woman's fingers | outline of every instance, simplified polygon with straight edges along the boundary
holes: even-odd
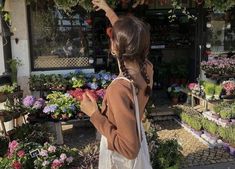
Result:
[[[86,96],[90,99],[90,101],[94,103],[95,101],[96,103],[96,101],[92,95],[88,92],[86,92]]]

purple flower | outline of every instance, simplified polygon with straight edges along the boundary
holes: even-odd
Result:
[[[103,99],[105,95],[105,90],[103,89],[99,89],[101,90],[96,91],[96,93],[99,97]]]
[[[35,102],[33,106],[34,109],[40,109],[45,106],[45,101],[41,98],[40,98],[36,101]]]
[[[36,98],[32,96],[26,96],[23,100],[23,104],[25,107],[29,107],[33,106],[34,102],[35,104]]]
[[[82,70],[80,69],[76,69],[75,72],[77,74],[81,74],[82,72]]]
[[[76,108],[75,105],[71,104],[73,105],[70,105],[70,109],[73,111],[75,111]]]
[[[116,75],[112,75],[111,79],[113,80],[117,78],[117,76]]]
[[[89,87],[94,90],[96,90],[98,87],[97,83],[93,82],[94,83],[88,83],[88,87]]]
[[[57,108],[57,105],[48,105],[50,106],[46,106],[43,110],[44,113],[49,114],[51,112],[55,112]]]
[[[104,73],[100,75],[103,77],[101,78],[107,81],[110,81],[112,77],[111,76],[111,75],[107,73]]]

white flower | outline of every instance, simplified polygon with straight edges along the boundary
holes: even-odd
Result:
[[[42,149],[39,153],[40,156],[44,157],[48,157],[48,153],[47,150]]]
[[[67,155],[64,153],[63,152],[60,156],[60,160],[63,162],[67,159]]]
[[[42,166],[46,166],[49,165],[49,161],[44,161],[42,164]]]
[[[54,146],[49,146],[48,151],[51,152],[55,152],[56,151],[56,147]]]
[[[77,80],[76,77],[72,77],[72,81],[76,81]]]

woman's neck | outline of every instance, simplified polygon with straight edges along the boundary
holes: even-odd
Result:
[[[132,62],[131,61],[127,62],[125,61],[124,63],[126,68],[129,72],[131,74],[135,74],[140,72],[140,67],[138,63],[136,61]],[[119,75],[123,75],[123,73],[120,67],[120,64],[118,60],[119,74]]]

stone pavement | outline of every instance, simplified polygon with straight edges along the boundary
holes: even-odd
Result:
[[[230,155],[230,154],[226,152],[221,148],[210,148],[206,145],[204,144],[183,128],[177,123],[173,120],[169,120],[165,121],[157,121],[156,124],[157,124],[159,129],[158,134],[160,139],[169,139],[173,138],[177,139],[177,140],[182,147],[182,151],[181,152],[183,156],[181,167],[181,168],[190,169],[203,169],[204,166],[209,168],[204,168],[206,169],[227,169],[225,164],[229,164],[227,165],[231,167],[228,169],[235,169],[235,158]],[[211,166],[212,168],[209,166],[207,166],[211,164],[217,164]],[[219,166],[216,168],[214,167]]]

